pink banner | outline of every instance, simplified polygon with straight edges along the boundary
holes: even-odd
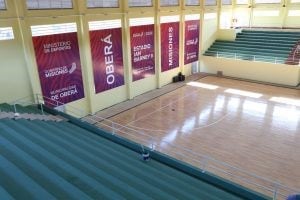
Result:
[[[147,77],[155,74],[155,59],[154,54],[155,56],[154,41],[154,25],[152,24],[150,25],[146,25],[130,27],[131,50],[131,56],[133,76],[133,81],[136,81]]]
[[[188,21],[185,21],[185,34],[184,59],[184,64],[188,64],[193,62],[198,61],[199,47],[199,28],[200,24],[199,20],[192,20]]]
[[[94,31],[90,31],[90,39],[92,56],[94,77],[95,91],[97,93],[104,91],[124,85],[124,72],[123,65],[122,42],[122,35],[121,28],[116,28],[112,29],[100,30]]]
[[[161,24],[161,70],[162,72],[175,68],[179,66],[179,22],[174,22],[170,23],[165,23]]]
[[[58,106],[58,102],[65,104],[79,99],[84,98],[84,91],[82,77],[81,67],[78,43],[77,37],[77,33],[76,32],[72,33],[68,33],[33,37],[33,41],[38,69],[41,86],[42,91],[46,105],[53,107]]]

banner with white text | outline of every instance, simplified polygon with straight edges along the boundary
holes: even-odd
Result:
[[[162,23],[161,26],[161,71],[163,72],[168,70],[173,69],[179,66],[179,22],[172,22],[170,23]]]
[[[122,42],[122,33],[121,28],[113,28],[109,29],[90,31],[90,39],[92,56],[94,77],[95,92],[98,93],[118,87],[124,85],[124,70],[123,65]]]
[[[155,59],[154,36],[154,24],[152,24],[148,25],[134,26],[130,27],[131,57],[132,65],[133,81],[136,81],[150,76],[155,74]]]
[[[198,20],[188,20],[190,21],[185,21],[185,34],[184,57],[184,63],[185,65],[193,62],[198,61],[199,49],[199,31],[200,21]]]
[[[67,33],[50,35],[42,36],[36,36],[32,38],[35,52],[39,75],[41,85],[42,93],[44,97],[45,104],[49,106],[54,107],[74,101],[79,99],[84,98],[84,91],[82,77],[81,67],[78,43],[77,36],[77,32]]]

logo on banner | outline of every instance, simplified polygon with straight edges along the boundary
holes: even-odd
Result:
[[[52,68],[49,69],[44,71],[45,78],[48,78],[62,75],[67,74],[72,74],[76,69],[76,64],[77,63],[73,62],[70,67],[64,66],[60,67]]]

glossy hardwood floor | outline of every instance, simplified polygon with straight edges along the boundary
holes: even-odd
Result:
[[[155,148],[185,161],[198,166],[202,164],[191,156],[180,155],[180,150],[174,151],[169,144],[182,148],[186,148],[198,153],[210,156],[251,173],[276,181],[289,187],[300,189],[300,90],[290,89],[209,76],[201,79],[196,82],[192,82],[183,87],[115,116],[110,119],[133,129],[123,131],[132,132],[123,136],[139,141],[142,137],[150,143],[152,139],[140,134],[147,134],[155,137]],[[211,168],[210,171],[220,174],[221,173]],[[230,175],[223,174],[227,179]],[[120,126],[120,130],[125,129]]]

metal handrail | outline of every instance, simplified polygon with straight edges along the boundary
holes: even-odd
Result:
[[[242,60],[247,58],[249,60],[263,62],[268,62],[276,64],[281,64],[287,62],[285,61],[289,61],[289,58],[285,59],[275,56],[269,56],[252,54],[238,53],[231,52],[213,51],[213,50],[209,52],[205,52],[204,55],[211,56],[215,56],[218,58],[228,58],[225,56],[232,56],[229,58],[233,58],[236,60]]]
[[[44,96],[40,94],[35,94],[37,104],[43,103],[42,104],[46,103],[45,102],[45,98],[47,100],[47,104],[52,105],[54,107],[65,106],[66,104],[62,102],[55,100],[52,99],[48,97]],[[67,113],[71,113],[76,116],[78,117],[78,116],[82,117],[88,115],[88,113],[83,110],[73,106],[69,105],[67,107],[68,110]],[[54,102],[56,103],[51,103]]]

